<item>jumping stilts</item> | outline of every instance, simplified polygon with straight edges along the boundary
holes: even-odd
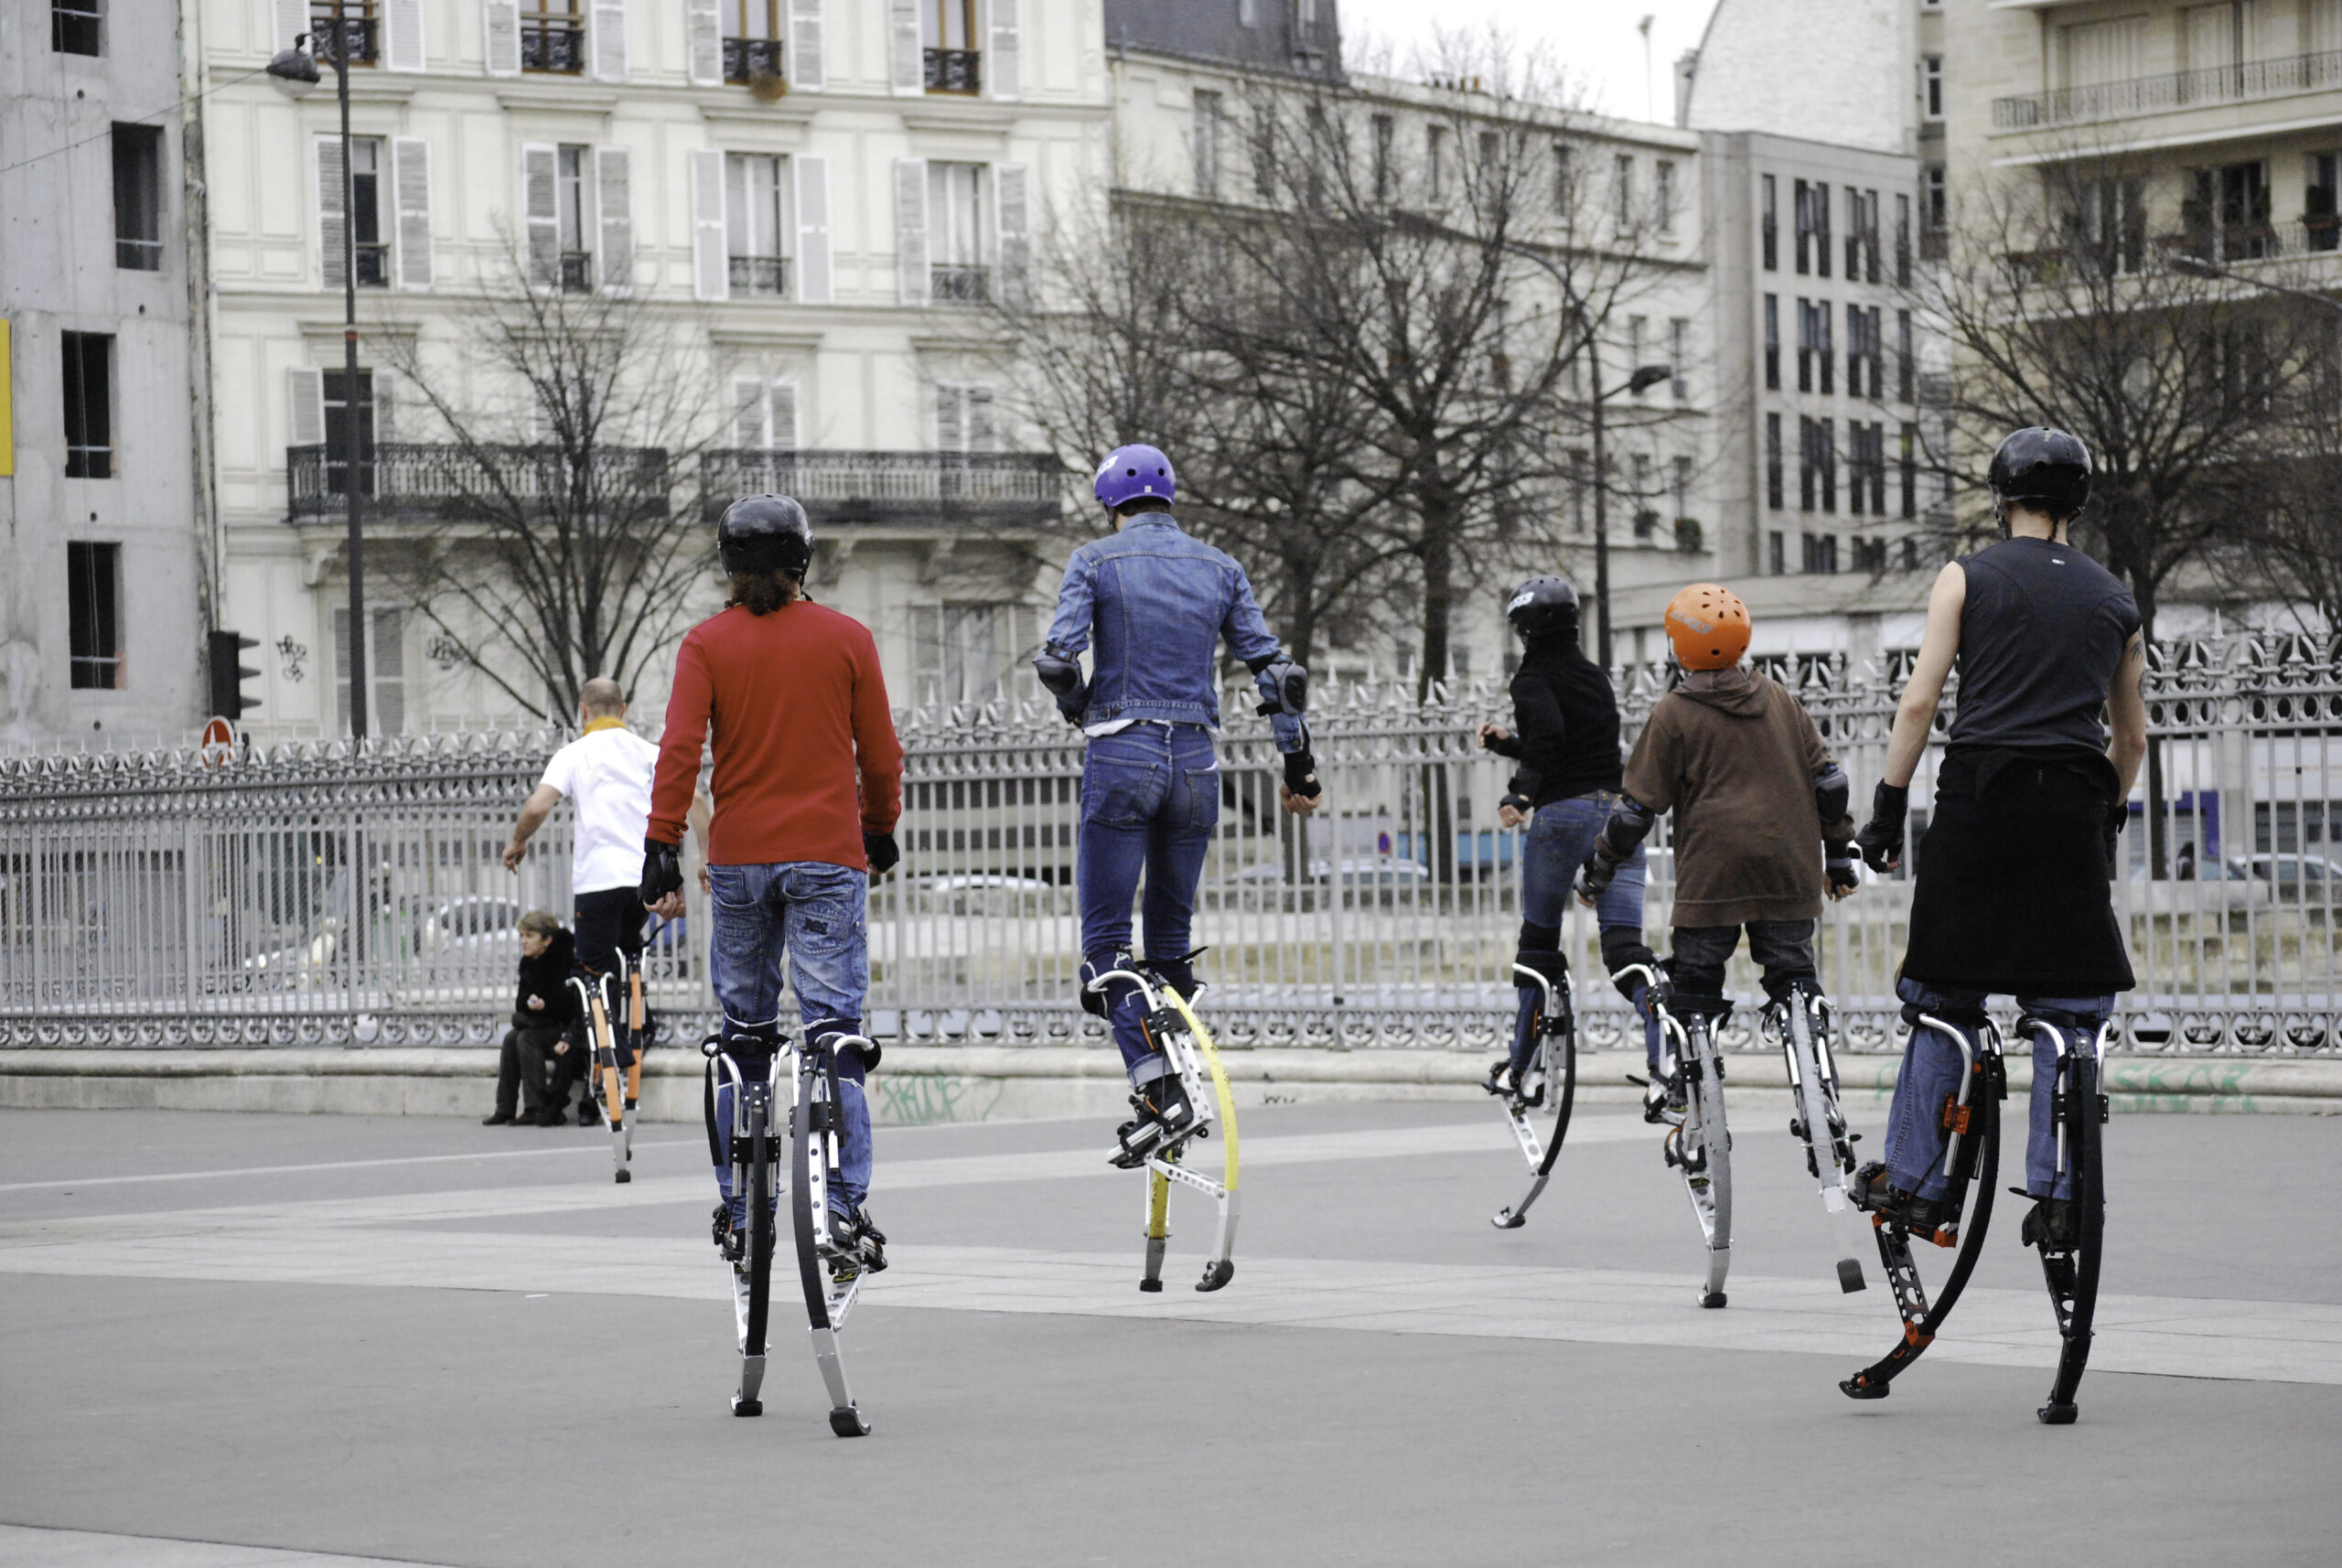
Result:
[[[1864,1290],[1866,1283],[1858,1256],[1859,1224],[1845,1185],[1856,1167],[1852,1146],[1856,1135],[1850,1133],[1841,1107],[1838,1081],[1830,1045],[1831,1025],[1829,1003],[1819,992],[1800,983],[1765,1010],[1767,1022],[1776,1029],[1784,1055],[1793,1105],[1790,1130],[1803,1144],[1810,1175],[1816,1179],[1838,1249],[1836,1273],[1842,1293]]]
[[[1158,1293],[1167,1239],[1167,1197],[1172,1184],[1187,1187],[1213,1199],[1218,1212],[1214,1246],[1196,1289],[1207,1293],[1223,1288],[1233,1275],[1232,1250],[1239,1219],[1239,1144],[1232,1097],[1209,1034],[1178,991],[1140,969],[1117,969],[1097,976],[1090,986],[1101,992],[1110,981],[1126,980],[1137,984],[1146,1006],[1145,1029],[1176,1073],[1193,1112],[1187,1127],[1156,1147],[1146,1159],[1145,1255],[1140,1290]],[[1222,1176],[1219,1181],[1186,1167],[1181,1161],[1188,1144],[1209,1136],[1216,1108],[1225,1146]],[[1209,1100],[1204,1091],[1208,1080],[1212,1090]]]
[[[843,1125],[834,1052],[849,1047],[869,1047],[871,1042],[860,1036],[833,1035],[794,1049],[790,1123],[794,1143],[794,1178],[791,1182],[792,1213],[799,1263],[813,1350],[831,1403],[829,1421],[833,1433],[842,1437],[866,1435],[872,1428],[853,1398],[838,1337],[857,1298],[864,1276],[859,1267],[842,1283],[830,1277],[825,1261],[848,1254],[834,1242],[827,1192],[838,1175]]]
[[[2100,1129],[2109,1115],[2109,1102],[2100,1088],[2103,1054],[2111,1026],[2100,1023],[2087,1048],[2077,1048],[2071,1028],[2029,1016],[2020,1021],[2020,1032],[2053,1031],[2057,1077],[2051,1101],[2057,1139],[2057,1176],[2071,1176],[2071,1233],[2062,1238],[2053,1234],[2048,1202],[2042,1200],[2028,1226],[2039,1253],[2061,1337],[2060,1356],[2048,1400],[2036,1413],[2044,1425],[2071,1424],[2079,1418],[2075,1398],[2090,1350],[2103,1237],[2104,1199]]]
[[[1503,1112],[1532,1174],[1527,1194],[1492,1217],[1491,1224],[1503,1230],[1523,1226],[1528,1211],[1546,1187],[1567,1131],[1574,1102],[1576,1063],[1574,1013],[1567,980],[1552,981],[1531,967],[1516,963],[1512,968],[1518,987],[1524,977],[1538,987],[1541,999],[1531,1022],[1534,1042],[1530,1063],[1502,1099]],[[1542,1144],[1528,1113],[1551,1105],[1553,1122]]]

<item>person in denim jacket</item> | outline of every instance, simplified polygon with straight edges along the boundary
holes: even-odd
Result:
[[[1520,666],[1510,683],[1517,729],[1485,724],[1479,732],[1482,746],[1519,762],[1498,811],[1503,827],[1530,826],[1522,851],[1521,920],[1514,961],[1560,988],[1565,984],[1569,966],[1560,949],[1560,929],[1574,880],[1620,794],[1619,714],[1610,679],[1580,648],[1580,600],[1572,584],[1561,577],[1542,575],[1520,584],[1507,604],[1507,618],[1525,646]],[[1599,901],[1597,918],[1604,965],[1614,976],[1634,965],[1655,966],[1655,956],[1643,940],[1645,854],[1638,846]],[[1533,1047],[1540,988],[1522,982],[1510,1052],[1493,1066],[1484,1086],[1493,1094],[1518,1093]],[[1649,983],[1638,974],[1615,983],[1645,1019],[1646,1052],[1657,1078],[1659,1030],[1644,1005]]]
[[[1084,955],[1081,1004],[1111,1022],[1133,1086],[1135,1118],[1119,1130],[1114,1163],[1133,1167],[1193,1119],[1183,1086],[1142,1028],[1143,997],[1127,980],[1093,989],[1098,977],[1141,961],[1184,997],[1195,991],[1189,938],[1196,889],[1221,802],[1213,736],[1218,725],[1217,655],[1220,641],[1252,671],[1284,763],[1281,797],[1286,811],[1306,816],[1321,796],[1303,718],[1306,675],[1267,629],[1243,568],[1226,553],[1181,532],[1171,510],[1176,482],[1168,458],[1154,446],[1127,446],[1111,454],[1096,474],[1095,493],[1118,532],[1078,548],[1066,567],[1056,613],[1036,670],[1064,716],[1087,735],[1076,867]],[[1146,959],[1133,959],[1132,909],[1144,875]],[[1086,682],[1078,657],[1090,650],[1093,667]]]

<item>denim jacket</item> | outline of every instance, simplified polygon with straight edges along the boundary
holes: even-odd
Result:
[[[1214,644],[1223,637],[1232,655],[1250,663],[1277,655],[1282,644],[1268,631],[1244,570],[1228,554],[1183,532],[1168,512],[1144,512],[1130,519],[1120,533],[1081,545],[1068,563],[1047,641],[1052,650],[1070,660],[1096,640],[1084,725],[1122,719],[1219,725]],[[1284,753],[1304,749],[1305,734],[1299,716],[1279,713],[1272,720],[1277,745]],[[1269,682],[1260,682],[1264,700],[1274,698]]]

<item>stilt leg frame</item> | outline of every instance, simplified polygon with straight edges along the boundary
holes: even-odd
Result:
[[[2087,1046],[2078,1046],[2073,1028],[2026,1016],[2020,1024],[2021,1032],[2050,1031],[2054,1036],[2057,1078],[2051,1100],[2056,1122],[2057,1176],[2069,1176],[2076,1230],[2071,1241],[2057,1242],[2044,1228],[2036,1241],[2061,1338],[2060,1357],[2047,1402],[2036,1413],[2044,1425],[2071,1424],[2079,1418],[2075,1397],[2090,1352],[2102,1249],[2104,1197],[2100,1130],[2109,1109],[2100,1086],[2103,1055],[2111,1026],[2100,1023]]]
[[[1517,987],[1533,983],[1541,995],[1532,1027],[1537,1030],[1531,1058],[1523,1080],[1535,1083],[1535,1093],[1505,1096],[1501,1103],[1509,1125],[1529,1165],[1532,1181],[1523,1197],[1493,1215],[1491,1223],[1499,1230],[1520,1228],[1530,1208],[1545,1189],[1567,1131],[1574,1103],[1575,1074],[1574,1020],[1566,980],[1558,988],[1537,970],[1515,963],[1513,970]],[[1552,1119],[1547,1135],[1542,1141],[1528,1113],[1541,1105],[1552,1108]]]
[[[1861,1229],[1845,1185],[1855,1168],[1851,1135],[1841,1108],[1838,1080],[1830,1047],[1830,1007],[1825,996],[1799,983],[1784,998],[1767,1006],[1767,1016],[1778,1031],[1794,1105],[1790,1132],[1803,1143],[1810,1176],[1815,1179],[1838,1251],[1836,1273],[1842,1293],[1853,1293],[1867,1287],[1857,1254]]]
[[[872,1428],[852,1395],[839,1338],[865,1276],[859,1273],[842,1284],[831,1279],[825,1262],[843,1252],[833,1240],[828,1191],[839,1169],[843,1125],[834,1052],[845,1046],[871,1047],[862,1036],[826,1036],[818,1049],[811,1041],[792,1050],[792,1105],[790,1122],[794,1142],[792,1211],[800,1277],[815,1359],[831,1402],[829,1419],[833,1433],[843,1437],[866,1435]]]
[[[1090,986],[1101,992],[1111,981],[1129,981],[1138,987],[1151,1019],[1168,1014],[1176,1023],[1157,1032],[1159,1044],[1187,1093],[1194,1115],[1188,1130],[1151,1155],[1144,1167],[1148,1174],[1144,1225],[1145,1258],[1140,1290],[1159,1293],[1167,1238],[1168,1193],[1173,1185],[1184,1186],[1212,1198],[1218,1214],[1214,1245],[1196,1289],[1206,1293],[1225,1287],[1233,1275],[1232,1251],[1240,1218],[1239,1142],[1233,1099],[1209,1033],[1177,990],[1138,971],[1122,968],[1095,977]],[[1224,1148],[1222,1174],[1217,1180],[1187,1167],[1182,1161],[1188,1144],[1208,1136],[1215,1120],[1219,1123]]]

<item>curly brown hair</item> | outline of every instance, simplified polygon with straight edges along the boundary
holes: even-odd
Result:
[[[742,607],[747,608],[752,616],[763,617],[804,596],[800,581],[779,572],[732,575],[729,580],[732,590],[725,607]]]

